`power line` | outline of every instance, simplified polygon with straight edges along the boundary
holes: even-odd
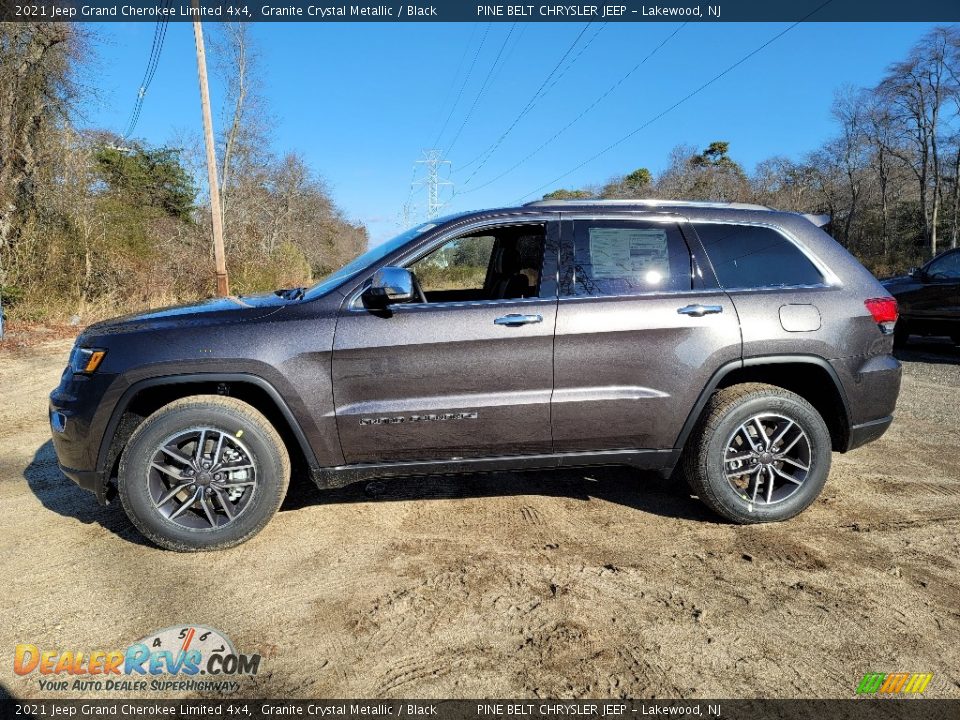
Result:
[[[138,91],[136,100],[122,137],[126,139],[131,136],[138,123],[146,93],[155,76],[163,46],[168,25],[168,19],[157,21],[146,69]],[[170,0],[164,0],[163,6],[164,10],[169,6]]]
[[[573,57],[545,89],[540,97],[545,97],[560,81],[571,68],[574,67],[584,53],[591,45],[600,33],[607,27],[608,23],[601,23],[590,37],[586,41]]]
[[[568,123],[534,150],[510,167],[493,178],[476,187],[457,193],[462,195],[481,190],[511,173],[549,145],[585,116],[612,93],[628,79],[685,27],[689,23],[685,22],[680,25],[658,45],[639,62]],[[471,174],[463,184],[467,185],[486,163],[486,158]]]
[[[163,24],[163,20],[158,20],[153,29],[153,43],[150,47],[150,54],[147,59],[147,68],[143,75],[143,80],[140,81],[140,86],[137,92],[137,98],[133,105],[133,109],[130,112],[130,116],[124,126],[127,130],[122,134],[125,139],[133,127],[135,118],[137,118],[143,99],[143,85],[146,81],[153,63],[154,56],[157,51],[157,41],[160,36],[160,31]]]
[[[449,155],[451,151],[466,125],[469,121],[475,109],[487,87],[494,70],[498,65],[505,49],[516,27],[517,23],[513,23],[508,32],[479,90],[455,135],[448,146],[445,155]]]
[[[454,112],[460,100],[481,52],[492,23],[487,23],[479,45],[464,79],[457,94],[457,96],[433,144],[434,148],[439,145],[439,141],[445,131]]]
[[[573,41],[524,107],[513,121],[494,143],[472,160],[460,167],[467,167],[486,154],[492,154],[520,121],[531,110],[543,93],[544,89],[579,42],[592,22],[588,22]]]
[[[531,24],[525,22],[519,24],[519,29],[514,35],[513,43],[507,50],[504,56],[503,60],[491,79],[491,82],[495,84],[498,80],[502,73],[504,68],[508,65],[511,58],[520,44],[524,34]]]
[[[139,120],[145,95],[155,73],[166,32],[167,20],[157,22],[150,54],[145,72],[138,91],[137,98],[126,127],[123,138],[128,138],[133,132]]]
[[[781,37],[808,19],[824,7],[833,1],[827,0],[802,18],[775,35],[685,96],[641,125],[571,169],[518,198],[518,202],[563,179],[622,144],[655,122],[692,98],[725,76],[733,70],[766,48]]]
[[[475,23],[471,23],[471,28],[469,36],[463,47],[463,51],[455,72],[451,79],[450,84],[444,97],[443,101],[440,105],[437,114],[439,118],[442,114],[453,94],[453,90],[462,70],[478,28],[479,24]]]
[[[590,37],[587,40],[577,53],[552,81],[543,91],[536,100],[546,96],[560,81],[563,77],[575,64],[596,38],[605,28],[607,23],[600,24],[595,33]],[[455,173],[463,171],[478,161],[482,160],[481,167],[488,161],[503,140],[499,140],[467,162],[459,165]],[[471,179],[476,173],[476,171],[471,173]],[[504,135],[505,137],[509,132]]]

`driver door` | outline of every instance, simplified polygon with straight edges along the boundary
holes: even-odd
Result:
[[[332,376],[339,436],[346,462],[449,461],[463,458],[551,453],[550,399],[553,386],[553,339],[557,308],[556,271],[559,246],[557,224],[552,220],[516,221],[478,226],[438,238],[403,264],[417,275],[427,300],[390,305],[385,311],[368,311],[358,293],[346,300],[338,319],[332,359]]]

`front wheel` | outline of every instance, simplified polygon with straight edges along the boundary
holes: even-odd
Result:
[[[831,464],[831,437],[825,422],[816,409],[800,396],[778,387],[756,383],[748,383],[719,390],[711,398],[684,454],[682,467],[690,486],[703,502],[723,517],[738,523],[774,522],[788,519],[803,511],[815,500],[824,486]]]
[[[122,454],[119,469],[119,493],[125,512],[136,527],[148,538],[161,547],[178,551],[196,551],[222,549],[240,544],[259,532],[277,511],[285,495],[290,477],[289,457],[282,440],[268,420],[252,406],[236,399],[220,396],[193,396],[170,403],[148,417],[134,432]]]

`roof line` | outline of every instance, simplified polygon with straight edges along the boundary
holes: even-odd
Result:
[[[580,205],[627,206],[670,207],[693,207],[739,209],[744,210],[773,211],[770,207],[758,204],[731,202],[697,201],[650,199],[550,199],[548,200],[539,200],[526,203],[522,207],[574,206]]]

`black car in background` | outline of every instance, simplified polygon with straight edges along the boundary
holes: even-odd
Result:
[[[949,336],[955,344],[960,344],[960,247],[942,253],[920,268],[914,268],[906,275],[883,280],[882,284],[897,299],[900,313],[900,318],[896,326],[895,343],[900,346],[906,343],[910,335],[937,336]]]

